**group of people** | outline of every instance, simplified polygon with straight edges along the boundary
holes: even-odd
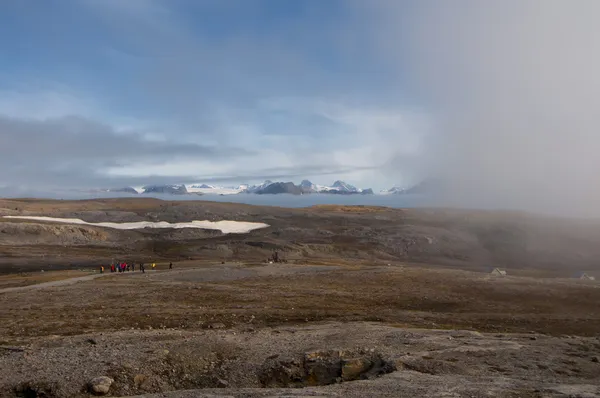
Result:
[[[111,264],[109,269],[112,274],[116,272],[120,273],[125,272],[130,272],[128,271],[135,272],[135,263],[131,262],[132,263],[123,262],[114,264]],[[139,270],[143,273],[145,273],[145,267],[144,263],[139,263]],[[103,265],[100,268],[100,272],[104,274],[105,268]],[[156,264],[152,262],[151,267],[153,271],[156,267]],[[173,268],[172,261],[169,265],[169,269]]]

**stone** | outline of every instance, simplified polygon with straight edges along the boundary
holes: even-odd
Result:
[[[592,357],[592,362],[596,363],[600,363],[600,357],[596,356],[594,357]]]
[[[347,381],[358,380],[361,376],[363,374],[369,371],[373,365],[371,361],[365,358],[355,358],[351,359],[343,360],[342,365],[342,374],[341,372],[342,381]]]
[[[226,325],[222,323],[213,323],[209,325],[209,328],[214,329],[222,329],[226,328]]]
[[[135,387],[139,389],[143,384],[146,380],[148,378],[144,375],[140,374],[136,374],[134,377],[134,383]]]
[[[281,387],[287,388],[292,387],[302,387],[306,384],[304,383],[305,375],[305,371],[300,360],[293,358],[277,358],[267,359],[259,371],[258,375],[261,385],[268,388]]]
[[[334,384],[341,378],[342,372],[339,351],[316,351],[314,352],[305,353],[304,358],[304,364],[307,375],[306,376],[306,380],[309,386],[314,386]]]
[[[112,384],[115,381],[111,378],[106,376],[99,376],[101,377],[96,377],[92,379],[89,383],[89,388],[92,393],[96,395],[104,395],[108,393]]]
[[[225,380],[221,379],[218,379],[217,382],[217,386],[220,388],[225,388],[229,387],[229,383]]]

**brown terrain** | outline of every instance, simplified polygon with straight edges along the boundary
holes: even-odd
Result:
[[[542,217],[513,212],[325,206],[293,209],[204,202],[166,202],[150,198],[78,201],[0,200],[0,387],[0,397],[84,397],[94,393],[115,396],[190,397],[372,397],[600,397],[600,282],[572,278],[579,271],[600,275],[600,222]],[[196,229],[159,229],[127,230],[2,218],[5,214],[78,218],[91,222],[233,220],[269,223],[270,227],[239,235]],[[159,264],[155,271],[99,274],[98,268],[114,259]],[[508,276],[490,275],[491,266],[508,270]],[[265,261],[276,251],[283,262]]]

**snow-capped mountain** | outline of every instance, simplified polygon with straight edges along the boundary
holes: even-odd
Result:
[[[249,186],[243,191],[241,192],[248,193],[256,193],[260,192],[266,188],[270,185],[274,183],[273,182],[269,180],[265,180],[265,182],[261,184],[257,185],[253,185]]]
[[[324,186],[315,184],[308,180],[303,180],[298,186],[290,182],[273,182],[267,179],[263,184],[252,186],[245,190],[246,193],[267,194],[285,193],[296,194],[309,194],[313,193],[330,194],[371,194],[374,192],[370,189],[359,189],[342,181],[337,181],[331,186]]]
[[[142,192],[145,194],[155,193],[166,194],[188,194],[188,192],[185,185],[174,185],[167,184],[163,185],[151,185],[143,187],[144,191]]]
[[[338,180],[333,183],[332,188],[334,188],[338,190],[338,191],[347,192],[359,192],[361,191],[352,185],[340,180]]]
[[[308,180],[302,180],[299,186],[304,190],[302,191],[311,192],[317,192],[318,190],[318,186],[310,181]]]
[[[214,189],[218,188],[212,185],[205,184],[201,184],[199,185],[191,185],[190,189],[191,188],[204,189]]]
[[[237,194],[244,190],[240,187],[225,187],[206,184],[196,184],[186,185],[188,192],[192,193],[196,193],[218,195],[226,195]]]
[[[381,191],[381,194],[423,194],[430,193],[437,190],[441,188],[441,181],[433,179],[427,179],[429,180],[424,180],[417,184],[413,186],[407,188],[393,187],[388,190]]]
[[[237,186],[224,187],[202,183],[184,184],[173,184],[151,185],[140,187],[127,187],[115,189],[103,189],[102,192],[111,192],[157,194],[175,194],[180,195],[184,194],[229,195],[244,193],[249,194],[274,194],[285,193],[297,195],[308,194],[373,194],[372,189],[361,189],[340,180],[335,181],[331,186],[321,185],[315,184],[306,179],[301,181],[299,185],[295,185],[293,182],[274,182],[270,180],[266,180],[261,184],[254,185],[244,184]]]
[[[380,194],[383,195],[396,194],[400,194],[405,192],[405,188],[397,187],[399,186],[395,186],[389,189],[380,191]]]

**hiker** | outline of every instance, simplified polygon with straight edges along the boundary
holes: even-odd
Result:
[[[145,268],[143,263],[140,263],[140,269],[144,274],[145,272]]]
[[[102,265],[101,264],[100,271],[101,274],[104,273],[104,266]]]
[[[155,269],[156,265],[155,263],[151,263],[153,264],[151,265],[153,270]]]
[[[131,269],[133,273],[135,270],[135,264],[133,261],[131,264]]]
[[[173,267],[173,265],[171,261],[169,264],[169,269],[172,269]]]
[[[126,269],[126,263],[122,263],[121,266],[122,272],[124,273]]]

